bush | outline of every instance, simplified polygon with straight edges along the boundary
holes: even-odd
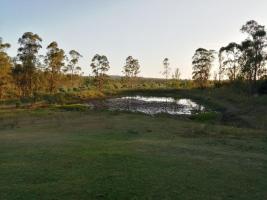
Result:
[[[73,92],[79,92],[81,90],[78,88],[73,88],[73,90],[72,88]]]
[[[80,98],[80,99],[84,99],[84,100],[88,99],[97,98],[103,98],[105,96],[102,92],[95,90],[84,90],[86,91],[82,91],[76,94],[74,94]]]
[[[41,93],[34,92],[33,95],[33,102],[35,102],[42,101],[45,94]]]
[[[61,104],[61,105],[66,103],[67,101],[66,97],[64,93],[56,93],[58,94],[50,95],[45,95],[43,96],[43,100],[44,100],[50,104]]]
[[[16,104],[16,108],[20,108],[22,103],[20,103],[22,102],[18,100],[17,102],[16,100],[15,106]]]
[[[221,88],[223,85],[223,83],[219,81],[214,81],[214,87],[217,88]]]
[[[65,94],[61,93],[57,93],[56,95],[55,93],[55,103],[61,104],[65,104],[67,100]]]
[[[66,93],[66,89],[64,88],[59,88],[59,92],[62,93]]]
[[[25,104],[30,103],[34,103],[34,98],[30,97],[23,97],[20,99],[21,103]]]

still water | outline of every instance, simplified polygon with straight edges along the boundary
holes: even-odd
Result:
[[[190,115],[197,114],[203,112],[207,109],[203,106],[198,104],[192,100],[190,99],[176,99],[169,97],[156,97],[134,96],[127,96],[125,97],[108,99],[107,102],[107,106],[109,110],[119,110],[124,111],[141,112],[146,114],[153,115],[161,113],[165,113],[173,115]]]

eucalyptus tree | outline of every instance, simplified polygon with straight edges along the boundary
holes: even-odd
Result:
[[[248,36],[246,40],[242,42],[241,46],[242,54],[241,60],[242,62],[242,72],[249,81],[253,84],[254,84],[254,89],[257,79],[263,74],[261,74],[264,70],[265,65],[267,56],[266,55],[267,39],[265,27],[259,24],[256,21],[252,20],[246,23],[246,24],[242,26],[241,30],[242,32],[247,34]]]
[[[169,67],[170,65],[169,59],[167,58],[166,57],[163,61],[163,70],[162,75],[164,76],[166,83],[166,88],[168,83],[168,79],[169,77],[171,72],[171,68]]]
[[[231,44],[230,42],[227,46],[220,48],[219,53],[220,68],[219,73],[220,78],[218,79],[221,79],[222,73],[226,73],[229,79],[232,81],[236,80],[236,79],[240,73],[241,67],[240,63],[240,59],[242,54],[241,47],[242,46],[238,44],[233,42]]]
[[[19,97],[23,96],[23,85],[25,85],[24,82],[24,71],[23,67],[21,63],[18,63],[17,58],[14,58],[13,61],[14,65],[11,70],[12,77],[15,85],[16,95]]]
[[[12,46],[8,43],[3,43],[3,40],[0,36],[0,52],[3,52],[7,49],[11,47]]]
[[[180,70],[178,69],[180,68],[176,68],[172,76],[173,79],[176,80],[180,80],[181,74]]]
[[[91,65],[92,71],[94,75],[97,86],[100,91],[102,91],[103,86],[104,82],[107,77],[106,71],[107,72],[110,68],[110,67],[108,59],[105,55],[101,55],[97,54],[92,58],[91,63]]]
[[[128,56],[126,59],[126,62],[123,68],[123,72],[125,75],[126,79],[128,79],[130,84],[131,88],[133,87],[133,83],[134,79],[136,79],[137,76],[140,72],[140,65],[138,59],[134,59],[132,56]]]
[[[10,48],[10,44],[8,43],[3,43],[3,41],[1,37],[0,38],[0,99],[2,99],[4,94],[4,91],[8,89],[8,85],[10,85],[11,79],[11,71],[12,63],[11,59],[6,52],[6,49]]]
[[[15,67],[19,67],[22,76],[18,86],[19,87],[21,88],[22,94],[24,96],[31,96],[33,93],[34,87],[36,83],[36,78],[35,74],[38,66],[38,53],[41,48],[42,48],[41,44],[42,40],[40,36],[31,32],[27,32],[23,34],[21,38],[19,38],[18,42],[20,46],[18,49],[17,59],[15,60],[19,63],[16,63]]]
[[[200,48],[196,50],[194,55],[192,59],[193,59],[192,63],[193,67],[193,71],[192,75],[193,80],[197,83],[200,88],[203,88],[207,85],[209,77],[210,77],[210,72],[212,65],[213,62],[215,58],[214,55],[215,51],[213,50],[209,50],[202,48]]]
[[[77,65],[79,64],[78,63],[80,59],[83,56],[80,53],[75,50],[71,50],[69,53],[69,57],[70,56],[68,65],[65,67],[64,71],[66,72],[70,72],[71,80],[71,84],[73,88],[73,77],[74,75],[79,73],[81,71],[81,67]]]
[[[59,48],[57,42],[54,41],[47,46],[47,52],[45,60],[46,66],[46,71],[48,72],[49,80],[48,84],[49,86],[49,91],[50,93],[54,93],[57,90],[60,76],[61,70],[65,63],[64,64],[65,58],[65,54],[64,50]]]

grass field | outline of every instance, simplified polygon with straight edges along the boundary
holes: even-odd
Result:
[[[28,110],[1,111],[0,132],[0,199],[6,200],[17,199],[21,200],[42,199],[172,199],[225,200],[229,199],[238,200],[267,200],[267,135],[265,129],[260,129],[244,127],[239,128],[218,123],[201,123],[187,119],[178,119],[165,116],[152,117],[139,114],[102,111],[67,111],[55,109]]]
[[[266,96],[252,97],[228,88],[193,90],[182,90],[178,91],[170,90],[132,91],[131,94],[192,98],[198,102],[218,111],[219,115],[213,116],[201,115],[193,119],[164,116],[146,116],[141,114],[88,110],[81,106],[65,106],[53,108],[1,110],[0,122],[0,199],[131,199],[250,199],[256,199],[263,200],[267,199],[267,135],[266,131],[267,117]]]

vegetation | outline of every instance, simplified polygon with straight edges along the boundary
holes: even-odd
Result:
[[[20,91],[18,93],[22,95],[22,97],[32,96],[34,92],[38,90],[39,84],[40,83],[38,79],[37,71],[38,65],[38,51],[42,48],[41,44],[42,40],[39,35],[31,33],[32,32],[27,32],[23,34],[23,35],[18,41],[20,45],[17,56],[17,61],[15,65],[15,69],[13,72],[18,79],[18,81],[16,81],[18,87]]]
[[[241,51],[241,47],[239,44],[235,43],[231,43],[226,46],[227,47],[222,47],[219,52],[220,68],[220,80],[222,79],[221,75],[224,73],[226,73],[230,81],[235,81],[240,75],[241,71],[240,64],[240,58],[242,53]]]
[[[66,72],[70,72],[71,74],[71,84],[73,88],[73,77],[75,74],[79,74],[80,70],[81,72],[81,67],[77,66],[77,65],[79,61],[80,57],[82,57],[80,53],[74,50],[71,50],[69,53],[70,57],[69,64],[66,66],[65,71]]]
[[[173,73],[172,78],[176,80],[180,80],[181,74],[180,70],[178,69],[180,68],[176,68],[174,74]]]
[[[166,84],[166,88],[168,84],[168,79],[170,75],[170,70],[171,70],[169,66],[170,66],[170,63],[168,58],[165,58],[163,61],[163,66],[164,68],[162,74],[165,78]]]
[[[128,81],[131,88],[133,88],[133,81],[136,80],[137,76],[140,72],[140,67],[139,62],[136,58],[135,60],[132,56],[130,56],[126,58],[126,63],[124,67],[123,68],[123,73],[125,74],[125,78],[127,82]]]
[[[267,176],[266,171],[267,140],[265,132],[257,129],[239,128],[209,123],[198,123],[199,119],[191,121],[163,116],[151,117],[139,114],[102,112],[93,110],[85,110],[79,105],[59,108],[31,110],[1,111],[0,132],[0,150],[1,154],[0,175],[0,199],[35,199],[41,197],[45,199],[160,199],[232,199],[239,200],[266,199]]]
[[[48,50],[46,58],[47,69],[46,67],[47,74],[48,72],[50,76],[49,81],[49,89],[50,93],[53,93],[58,90],[59,85],[59,81],[61,69],[64,65],[65,54],[64,50],[58,48],[58,44],[56,42],[52,42],[52,43],[48,45],[47,50]]]
[[[11,58],[6,50],[11,46],[0,38],[0,190],[0,199],[147,199],[233,199],[238,200],[267,199],[267,134],[267,88],[266,51],[267,39],[265,27],[254,21],[248,21],[240,30],[249,37],[239,44],[232,42],[218,50],[219,70],[211,81],[211,70],[216,60],[217,52],[198,47],[192,59],[192,80],[181,80],[181,70],[177,67],[172,75],[169,58],[163,60],[163,79],[138,77],[141,69],[138,59],[128,56],[122,69],[124,76],[107,76],[111,66],[107,56],[96,54],[91,61],[92,76],[83,75],[79,61],[82,56],[77,50],[71,50],[68,55],[59,46],[55,40],[46,47],[46,55],[40,55],[43,40],[37,33],[25,32],[19,40],[19,49],[16,57]],[[170,116],[159,114],[152,117],[137,113],[109,111],[101,104],[102,98],[135,95],[170,97],[175,99],[188,98],[208,108],[206,112],[188,116]]]
[[[230,80],[234,80],[239,79],[244,80],[249,83],[249,87],[250,93],[256,93],[257,79],[266,79],[266,67],[265,65],[267,57],[266,54],[267,40],[266,31],[264,26],[260,25],[255,21],[251,20],[241,27],[241,31],[248,35],[247,39],[240,44],[235,43],[231,43],[225,47],[222,47],[219,52],[220,68],[220,73],[221,75],[226,71]]]
[[[9,90],[9,84],[11,80],[11,68],[12,64],[11,59],[7,54],[5,51],[6,49],[10,47],[10,44],[6,43],[3,43],[2,38],[0,38],[0,99],[1,99],[7,94],[4,94],[4,91]]]
[[[107,58],[105,55],[101,55],[97,54],[93,57],[91,65],[93,72],[93,73],[95,76],[95,80],[97,84],[98,89],[101,91],[102,91],[104,82],[107,77],[106,73],[109,69],[110,68],[108,59]]]
[[[140,66],[139,61],[131,56],[127,57],[123,70],[125,77],[110,77],[106,74],[110,70],[110,66],[107,56],[96,54],[93,58],[90,65],[93,73],[93,77],[84,76],[79,65],[79,61],[82,56],[77,50],[71,50],[68,57],[63,50],[59,48],[56,41],[51,42],[47,47],[47,52],[45,56],[38,54],[41,48],[42,38],[37,34],[30,32],[25,32],[18,41],[20,46],[16,57],[12,58],[6,53],[6,49],[11,45],[3,42],[1,38],[0,42],[0,79],[0,99],[8,100],[12,99],[33,98],[47,94],[55,94],[65,92],[73,92],[78,95],[88,93],[103,93],[114,93],[127,89],[159,89],[163,87],[163,81],[159,79],[145,79],[138,77],[140,70]],[[175,69],[171,79],[169,79],[171,74],[170,61],[166,57],[163,62],[163,70],[162,74],[165,80],[165,87],[174,89],[183,88],[202,88],[214,86],[218,87],[223,83],[241,81],[247,86],[247,91],[250,95],[258,93],[258,81],[267,79],[266,58],[267,39],[265,27],[259,24],[255,21],[251,20],[241,27],[241,31],[248,35],[247,39],[240,44],[233,42],[218,50],[219,70],[214,76],[214,80],[210,80],[210,72],[215,59],[215,51],[202,48],[198,48],[195,53],[192,60],[193,70],[192,76],[194,84],[189,80],[179,80],[182,73],[178,68]]]
[[[200,49],[197,49],[193,57],[192,65],[193,65],[193,78],[199,87],[203,88],[206,87],[210,76],[210,72],[214,58],[214,51],[212,50],[207,50],[202,48],[198,48]]]

